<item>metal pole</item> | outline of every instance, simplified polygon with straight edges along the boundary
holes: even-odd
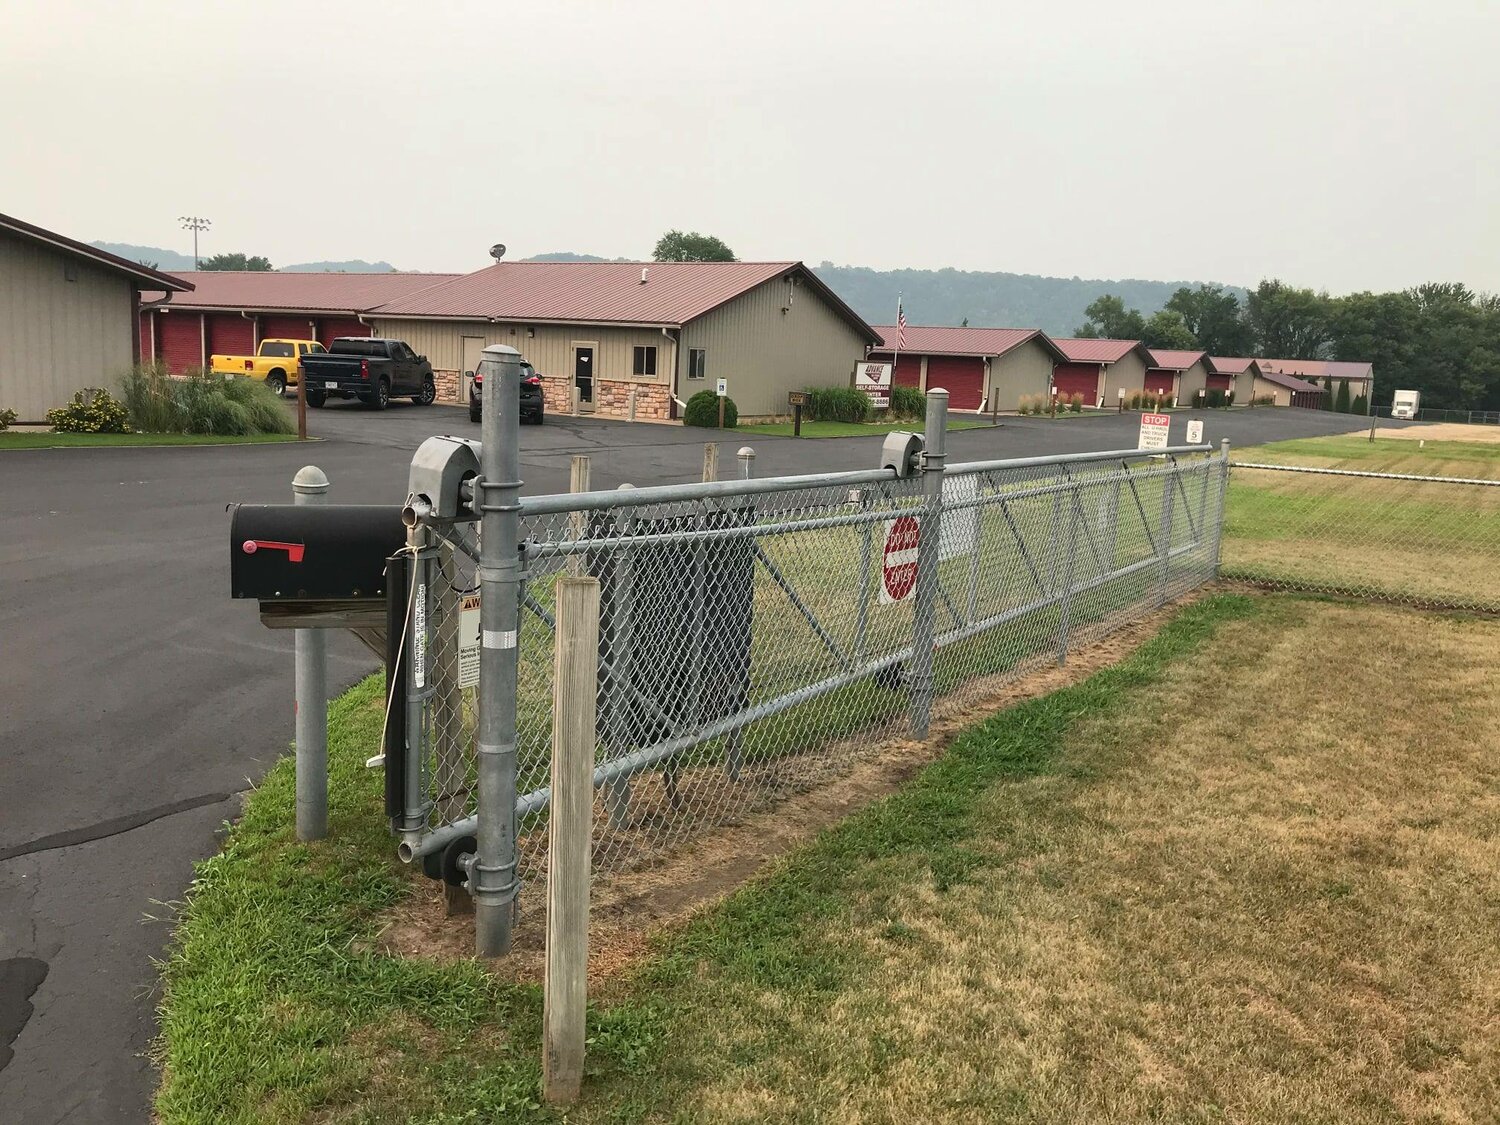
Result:
[[[296,629],[294,634],[295,690],[295,754],[296,830],[298,839],[304,841],[322,839],[327,835],[327,702],[326,635],[321,629]],[[322,504],[329,488],[329,479],[319,467],[309,465],[298,471],[293,482],[294,502],[297,506]]]
[[[1159,541],[1160,564],[1161,570],[1159,591],[1157,601],[1158,607],[1164,605],[1168,598],[1170,574],[1174,480],[1172,475],[1165,475],[1160,478],[1162,489],[1162,502]]]
[[[1219,468],[1219,485],[1217,507],[1218,516],[1215,528],[1213,548],[1213,574],[1216,579],[1219,574],[1225,517],[1225,511],[1227,484],[1229,474],[1230,440],[1226,438],[1221,441],[1222,458]]]
[[[510,952],[514,903],[519,889],[516,864],[516,816],[518,635],[521,568],[518,540],[520,479],[519,438],[519,382],[521,355],[516,349],[501,345],[484,349],[486,358],[493,361],[497,372],[486,380],[482,418],[481,477],[477,491],[481,531],[479,577],[481,600],[481,647],[477,745],[479,806],[476,855],[468,873],[476,907],[476,954],[489,958]]]
[[[633,624],[635,612],[635,550],[625,549],[617,552],[614,579],[610,660],[613,667],[610,682],[613,687],[606,758],[616,758],[628,753],[631,734],[636,728],[633,718],[638,705],[629,696],[634,683],[635,651],[633,637]],[[626,778],[607,783],[604,787],[604,802],[611,828],[623,828],[629,825],[630,781]],[[616,533],[624,541],[634,534],[635,516],[633,509],[623,508],[618,519]],[[635,487],[628,482],[620,485],[619,490],[630,490]]]
[[[937,388],[927,392],[925,427],[925,450],[921,457],[924,504],[919,540],[915,599],[911,685],[912,705],[911,724],[913,737],[921,741],[927,737],[934,691],[933,670],[936,607],[939,583],[939,558],[941,543],[942,490],[946,449],[947,390]]]
[[[1081,504],[1075,504],[1071,510],[1073,514],[1069,518],[1068,546],[1062,587],[1058,639],[1058,664],[1062,665],[1066,663],[1070,630],[1077,541],[1080,521],[1083,517]],[[1074,486],[1081,489],[1081,485]]]

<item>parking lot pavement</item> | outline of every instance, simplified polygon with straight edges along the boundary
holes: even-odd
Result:
[[[228,599],[226,504],[289,501],[291,477],[305,463],[321,465],[332,481],[331,503],[400,503],[412,451],[433,432],[478,436],[462,408],[395,405],[381,413],[338,405],[308,413],[314,445],[0,451],[0,518],[9,532],[0,543],[0,628],[8,656],[0,697],[0,745],[5,748],[0,823],[0,1122],[112,1122],[144,1120],[155,1076],[142,1056],[153,1030],[153,958],[166,936],[153,900],[176,900],[242,793],[287,746],[292,732],[291,637],[259,626],[253,606]],[[528,494],[566,490],[571,455],[590,454],[595,488],[697,480],[705,440],[720,440],[720,475],[737,473],[734,452],[747,441],[755,447],[757,477],[874,466],[882,438],[794,439],[554,416],[522,431],[522,465]],[[1127,416],[1067,420],[1007,419],[1002,427],[951,433],[951,461],[1134,447],[1138,418]],[[1289,409],[1205,413],[1207,438],[1240,444],[1357,429],[1361,420]],[[337,693],[374,667],[366,651],[340,634],[330,645],[330,688]]]

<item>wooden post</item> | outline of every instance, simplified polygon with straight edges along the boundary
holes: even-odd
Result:
[[[1372,408],[1370,427],[1368,438],[1369,443],[1373,443],[1375,440],[1376,424],[1378,416],[1373,413],[1373,406]]]
[[[590,491],[591,464],[589,455],[576,455],[571,458],[570,467],[570,492],[575,494]],[[575,540],[586,538],[588,530],[588,512],[577,511],[570,514],[569,518],[572,535]],[[583,555],[575,554],[568,558],[568,573],[578,576],[586,574],[586,560]]]
[[[543,1057],[544,1099],[551,1105],[571,1104],[579,1096],[584,1062],[593,791],[592,778],[595,750],[599,615],[599,585],[597,579],[568,577],[556,582],[556,632],[548,875]]]
[[[718,443],[706,443],[704,447],[702,481],[706,483],[717,481],[718,477],[717,469],[718,463]]]
[[[297,406],[298,436],[299,440],[307,440],[307,420],[306,379],[305,374],[299,372],[298,379]]]
[[[725,396],[721,395],[718,398],[718,428],[724,428],[725,410]]]

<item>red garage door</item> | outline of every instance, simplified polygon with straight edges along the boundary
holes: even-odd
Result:
[[[237,314],[208,314],[208,341],[210,355],[227,355],[242,356],[254,354],[255,348],[253,321]]]
[[[260,339],[312,339],[312,317],[269,316],[262,316],[260,326]]]
[[[158,331],[159,339],[159,356],[172,374],[180,374],[191,368],[201,367],[203,363],[201,328],[201,314],[170,312],[160,316]]]
[[[1228,375],[1210,374],[1207,377],[1207,389],[1227,391],[1231,389],[1232,381],[1232,377]]]
[[[897,356],[893,379],[896,384],[905,386],[920,387],[921,369],[921,355],[904,354]]]
[[[1170,396],[1174,393],[1175,373],[1170,371],[1152,370],[1146,373],[1145,380],[1145,390],[1152,393],[1165,396]]]
[[[945,388],[949,393],[949,407],[960,410],[977,410],[983,401],[984,363],[981,357],[928,356],[928,389]]]
[[[1097,401],[1099,377],[1099,366],[1094,364],[1058,364],[1054,366],[1053,381],[1060,398],[1067,398],[1074,394],[1081,394],[1086,404],[1093,404]]]
[[[372,329],[367,325],[361,323],[356,319],[326,318],[318,320],[318,332],[317,339],[326,347],[330,346],[333,339],[340,337],[367,337],[373,335]]]

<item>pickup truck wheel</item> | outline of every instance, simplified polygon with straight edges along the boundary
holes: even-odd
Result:
[[[284,396],[286,391],[286,378],[284,373],[279,371],[272,371],[267,374],[265,381],[266,386],[272,390],[278,397]]]
[[[384,377],[380,377],[371,395],[364,399],[365,404],[370,408],[376,410],[383,410],[388,407],[390,396],[390,388],[389,381]]]
[[[423,379],[421,392],[412,398],[413,404],[425,406],[431,404],[435,401],[436,395],[435,381],[433,377],[428,376]]]
[[[314,408],[322,408],[325,404],[325,392],[309,388],[306,393],[306,400],[308,405]]]

